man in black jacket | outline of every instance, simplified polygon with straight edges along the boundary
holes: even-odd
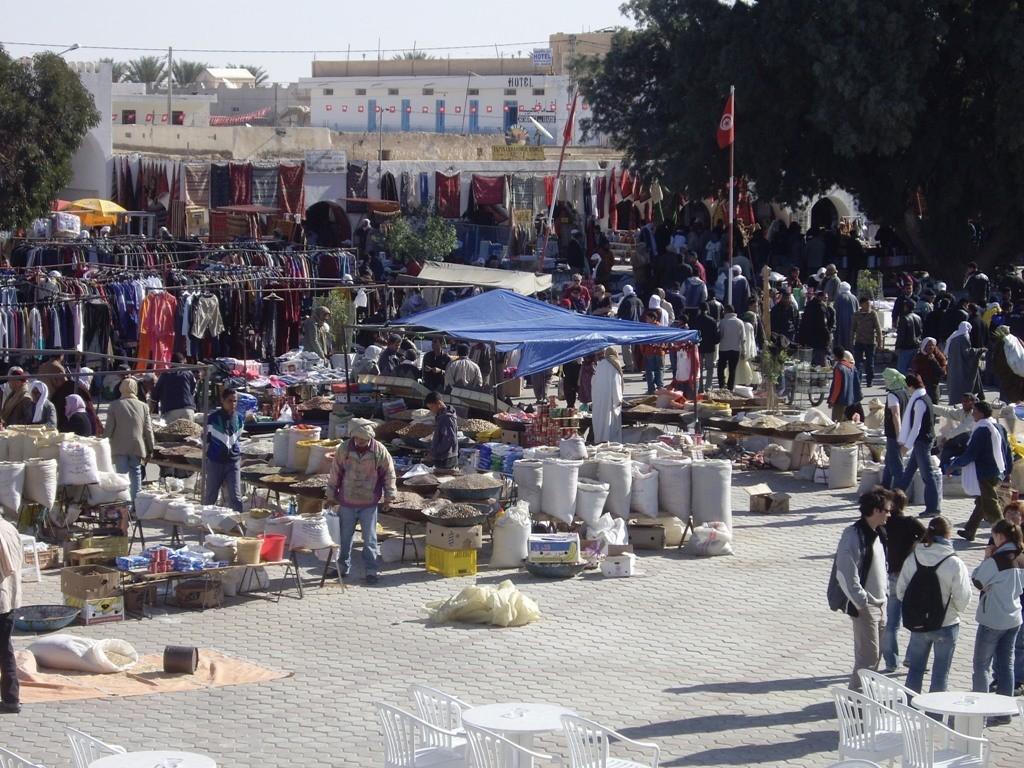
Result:
[[[436,468],[454,468],[458,462],[458,433],[457,416],[454,408],[445,404],[440,394],[436,391],[428,394],[425,399],[425,407],[435,414],[435,428],[428,456]]]
[[[825,366],[826,351],[829,346],[831,335],[828,325],[826,309],[821,293],[816,293],[808,300],[799,328],[799,343],[805,347],[809,347],[812,351],[811,361],[814,366]]]
[[[713,378],[717,357],[717,349],[720,338],[717,321],[709,313],[709,304],[705,301],[699,308],[697,313],[690,327],[700,333],[700,340],[698,345],[702,376],[701,391],[706,391],[713,387]]]
[[[782,288],[777,303],[771,309],[770,316],[772,333],[784,336],[790,343],[795,342],[798,333],[800,320],[799,311],[792,298],[792,294],[789,288]]]
[[[617,317],[622,320],[627,320],[642,323],[646,309],[642,300],[636,294],[632,285],[627,284],[623,288],[623,297],[617,308]],[[622,354],[625,372],[636,372],[639,368],[636,349],[623,345]]]

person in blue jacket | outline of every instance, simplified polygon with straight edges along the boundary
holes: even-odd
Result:
[[[202,502],[206,505],[215,505],[223,487],[226,485],[228,505],[237,512],[243,512],[243,501],[241,493],[240,462],[240,444],[244,423],[243,419],[237,411],[238,393],[230,388],[225,388],[221,394],[221,407],[210,413],[206,421],[206,438],[207,473]]]
[[[992,419],[992,406],[984,401],[979,401],[974,404],[972,413],[975,423],[966,448],[962,454],[951,461],[947,470],[947,474],[957,467],[963,467],[962,478],[965,493],[976,498],[973,512],[967,523],[957,531],[959,537],[973,542],[982,518],[993,524],[1002,519],[1001,509],[997,493],[999,483],[1010,476],[1013,460],[1005,429]]]

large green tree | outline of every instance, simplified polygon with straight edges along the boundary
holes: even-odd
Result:
[[[91,95],[83,86],[79,78],[60,57],[51,53],[40,54],[28,60],[14,60],[0,47],[0,231],[27,225],[33,219],[46,215],[53,201],[72,178],[72,157],[90,128],[98,124],[100,117]]]
[[[143,56],[127,62],[127,69],[124,80],[128,82],[152,84],[162,84],[168,76],[165,58],[154,56]]]
[[[586,129],[608,134],[635,168],[676,188],[701,196],[721,187],[728,174],[728,152],[717,150],[715,131],[730,85],[736,85],[736,171],[753,179],[759,195],[792,204],[837,184],[857,195],[869,217],[893,225],[923,263],[949,275],[970,258],[991,265],[1015,255],[1024,233],[1024,200],[1017,188],[1024,169],[1024,4],[1017,0],[785,0],[727,4],[712,0],[631,0],[623,10],[635,20],[635,29],[619,31],[606,58],[580,62],[580,82],[593,110]],[[971,242],[969,220],[981,224],[987,234],[980,244]]]
[[[174,82],[180,86],[187,86],[195,83],[199,77],[208,66],[205,62],[185,60],[174,60],[172,64]]]

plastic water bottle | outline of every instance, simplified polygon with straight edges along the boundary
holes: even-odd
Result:
[[[297,516],[297,503],[294,497],[289,501],[288,508],[288,515],[292,517]]]

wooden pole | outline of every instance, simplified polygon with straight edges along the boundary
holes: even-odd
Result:
[[[734,194],[734,157],[735,135],[735,86],[730,86],[730,101],[732,109],[732,139],[729,145],[729,185],[728,192],[729,196],[728,251],[726,282],[726,292],[727,304],[731,305],[733,297],[732,292],[732,268],[734,256],[734,231],[735,217]],[[742,315],[746,308],[733,307],[738,315]]]

